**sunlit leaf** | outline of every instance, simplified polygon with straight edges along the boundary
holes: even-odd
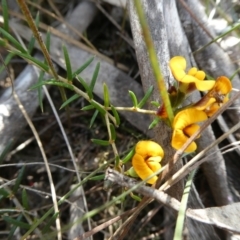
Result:
[[[138,104],[137,98],[135,94],[131,91],[129,89],[129,94],[130,96],[134,107],[136,108]]]
[[[103,86],[103,91],[104,95],[103,93],[104,99],[104,105],[105,107],[109,107],[110,104],[109,93],[107,85],[104,83]]]

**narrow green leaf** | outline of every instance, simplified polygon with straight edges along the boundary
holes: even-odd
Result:
[[[15,142],[12,138],[7,144],[4,149],[2,153],[0,153],[0,164],[4,161],[4,157],[5,158],[7,154],[10,150]]]
[[[115,106],[111,105],[111,108],[113,115],[115,118],[117,126],[121,125],[120,124],[120,119],[119,115],[117,111],[114,107]]]
[[[13,238],[14,232],[16,231],[17,227],[16,225],[13,225],[10,230],[8,236],[8,240],[14,239]],[[22,216],[24,215],[20,214],[17,218],[17,220],[19,223],[22,219]]]
[[[84,107],[80,110],[84,110],[85,111],[94,109],[96,108],[92,105],[88,105]]]
[[[18,52],[16,51],[12,51],[12,53],[17,55],[29,61],[33,64],[38,66],[40,68],[46,72],[48,72],[49,67],[44,63],[37,59],[25,53]]]
[[[72,75],[72,71],[71,64],[69,56],[67,49],[65,45],[63,45],[63,49],[66,66],[67,76],[68,81],[72,81],[73,77]]]
[[[0,200],[2,195],[3,198],[7,198],[9,195],[9,194],[4,188],[0,188]]]
[[[43,111],[43,98],[42,87],[40,87],[37,89],[38,93],[38,98],[39,106],[40,106],[42,113]],[[38,83],[42,84],[43,82],[43,80],[45,73],[44,71],[41,71],[39,75],[38,82]]]
[[[89,129],[90,128],[92,127],[99,112],[100,111],[96,110],[95,111],[90,121]]]
[[[149,98],[152,94],[153,90],[153,86],[150,86],[143,98],[138,104],[137,106],[138,108],[142,108],[146,103]]]
[[[29,206],[28,202],[29,202],[26,190],[27,189],[23,188],[22,193],[22,204],[25,210],[29,210]]]
[[[50,229],[50,228],[53,224],[54,223],[55,223],[57,216],[58,218],[59,212],[58,212],[54,214],[49,220],[46,224],[44,228],[43,228],[41,232],[43,233],[41,234],[46,234]]]
[[[110,123],[111,139],[111,140],[115,141],[116,139],[116,133],[114,125]]]
[[[107,85],[104,83],[103,86],[103,93],[104,101],[104,105],[106,108],[109,107],[110,104],[109,93]]]
[[[89,180],[95,180],[93,181],[102,180],[105,178],[105,174],[101,174],[103,175],[98,175],[90,178]]]
[[[9,22],[8,9],[7,2],[6,0],[2,0],[2,4],[3,20],[4,20],[3,27],[6,32],[9,32]]]
[[[12,218],[8,216],[3,216],[3,220],[18,227],[25,229],[28,229],[32,226],[28,224]]]
[[[82,84],[82,85],[86,91],[90,99],[93,99],[93,95],[92,91],[88,85],[84,80],[85,79],[83,79],[79,76],[75,78]]]
[[[110,145],[110,142],[105,140],[95,139],[91,139],[92,142],[99,145],[106,146]]]
[[[141,197],[138,196],[132,193],[129,195],[135,200],[139,202],[143,201],[142,200]]]
[[[60,109],[64,108],[66,106],[72,102],[80,97],[78,94],[74,94],[73,96],[68,99],[67,98],[67,102],[66,100],[61,106]]]
[[[158,118],[155,118],[149,126],[148,129],[152,129],[153,128],[157,125],[160,120],[160,118],[156,117]]]
[[[28,50],[29,54],[31,54],[34,48],[35,42],[36,40],[33,34],[29,42],[28,46]],[[35,20],[35,23],[37,27],[38,28],[40,20],[39,15],[40,17],[39,12],[37,12]]]
[[[104,109],[99,105],[93,101],[90,101],[90,102],[103,116],[106,112],[106,110]]]
[[[46,36],[45,46],[46,46],[48,53],[50,49],[51,39],[51,32],[49,31],[47,31]]]
[[[90,85],[91,86],[89,86],[92,91],[93,91],[95,85],[98,75],[100,67],[100,62],[98,62],[96,66],[91,80]]]
[[[89,66],[94,59],[94,57],[91,58],[86,62],[72,74],[73,78],[74,78],[78,75],[85,69]]]
[[[135,149],[134,148],[122,159],[122,163],[125,164],[130,160],[132,159],[132,158],[135,153]]]
[[[44,85],[53,85],[61,87],[67,88],[71,90],[74,90],[73,86],[70,84],[65,83],[54,80],[47,80],[49,81],[44,81],[41,83],[34,84],[29,90],[33,90],[38,88]]]
[[[12,191],[14,195],[17,191],[18,191],[19,187],[20,184],[24,175],[25,167],[24,165],[20,170],[18,174],[18,176],[15,182],[15,184]]]
[[[136,95],[131,91],[129,89],[129,94],[133,103],[133,105],[136,109],[138,104],[138,103]]]
[[[180,208],[178,214],[177,220],[175,228],[174,237],[173,239],[176,240],[181,240],[182,238],[183,233],[185,216],[187,207],[188,200],[189,194],[191,190],[191,186],[194,178],[195,172],[196,174],[196,169],[190,173],[187,181],[185,186],[181,201]]]
[[[158,107],[160,106],[160,103],[155,101],[152,101],[150,102],[153,106]]]
[[[16,54],[10,53],[6,56],[6,57],[4,61],[4,64],[1,64],[0,69],[0,73],[4,70],[6,65],[8,65],[11,60],[15,55]]]
[[[9,41],[21,52],[23,53],[27,53],[27,52],[18,41],[7,32],[2,28],[0,26],[0,33]]]

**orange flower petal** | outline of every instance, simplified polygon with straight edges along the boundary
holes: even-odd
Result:
[[[186,137],[182,130],[177,129],[173,131],[172,139],[171,143],[172,147],[178,150],[179,149],[185,144],[188,139],[187,135]],[[184,152],[188,153],[193,152],[197,149],[197,146],[195,142],[192,142]]]
[[[191,124],[193,125],[190,125],[183,129],[183,131],[185,135],[190,137],[191,136],[197,131],[199,130],[200,126],[196,124]]]
[[[183,110],[178,113],[175,117],[173,123],[173,129],[178,129],[182,130],[188,126],[193,124],[194,123],[200,122],[205,120],[208,118],[205,112],[197,110],[198,109],[193,108],[190,108]]]
[[[232,90],[232,86],[231,82],[228,78],[224,76],[221,76],[217,78],[216,81],[214,88],[214,91],[218,93],[218,94],[222,94],[226,95],[227,94]]]

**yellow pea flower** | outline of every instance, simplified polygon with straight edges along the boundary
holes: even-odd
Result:
[[[198,102],[194,104],[194,107],[198,110],[202,110],[206,112],[209,117],[213,115],[221,106],[221,105],[229,100],[228,95],[232,89],[231,81],[226,77],[225,76],[221,76],[217,78],[215,84],[211,90],[198,101]]]
[[[161,146],[155,142],[153,141],[147,140],[145,141],[139,141],[136,145],[135,149],[135,153],[132,159],[132,164],[135,171],[142,180],[146,179],[147,178],[155,172],[159,170],[161,168],[161,164],[160,163],[164,155],[164,152]],[[153,185],[157,180],[157,176],[153,177],[146,182]]]
[[[192,68],[186,73],[185,69],[186,71],[187,64],[185,58],[181,56],[176,56],[171,59],[170,60],[169,65],[172,73],[175,79],[180,82],[188,85],[193,83],[195,84],[195,88],[199,90],[200,91],[206,91],[212,89],[215,83],[215,81],[211,80],[204,81],[205,76],[205,72],[201,71],[199,71],[196,67]],[[185,87],[182,89],[186,89],[186,85]],[[187,90],[183,90],[184,92]],[[181,85],[180,88],[181,90]]]
[[[195,123],[197,123],[205,120],[208,118],[206,113],[204,111],[200,111],[194,108],[189,108],[179,112],[175,117],[173,123],[173,132],[171,144],[173,148],[177,149],[177,150],[181,148],[186,142],[186,141],[201,127]],[[187,154],[196,150],[197,146],[195,142],[192,142],[185,151]]]

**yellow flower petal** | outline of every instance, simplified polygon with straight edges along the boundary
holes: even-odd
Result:
[[[207,116],[205,112],[197,110],[198,109],[193,108],[189,108],[184,110],[183,110],[178,113],[175,117],[173,123],[173,129],[178,129],[182,130],[188,126],[193,124],[194,123],[200,122],[206,120],[207,118]]]
[[[160,163],[164,155],[164,152],[160,145],[155,142],[151,141],[139,141],[136,146],[135,149],[135,154],[132,159],[132,164],[134,169],[140,178],[143,180],[147,178],[155,172],[159,170],[161,168],[161,164]],[[152,184],[156,183],[157,177],[158,176],[156,176],[147,181],[147,183]]]
[[[154,157],[155,156],[159,156],[163,158],[164,154],[164,152],[161,146],[157,143],[153,141],[147,140],[145,141],[140,141],[137,143],[135,148],[135,152],[139,154],[144,158]]]
[[[177,129],[173,131],[172,139],[171,143],[172,147],[178,150],[179,149],[185,144],[188,139],[187,135],[186,137],[182,130]],[[196,150],[197,146],[195,142],[192,142],[184,152],[188,153],[193,152]]]
[[[140,178],[143,180],[147,178],[155,172],[150,167],[153,163],[149,166],[146,162],[144,158],[140,155],[136,153],[133,157],[132,160],[132,164],[134,169]],[[153,177],[146,182],[153,185],[157,180],[157,176],[155,176]],[[157,163],[159,167],[157,170],[159,170],[161,167],[162,166],[158,163]],[[155,169],[156,170],[157,166]]]
[[[202,79],[203,81],[206,75],[204,71],[201,71],[194,67],[192,68],[188,71],[188,75],[191,75],[202,81]]]
[[[201,91],[206,91],[212,89],[215,83],[215,81],[211,80],[203,81],[205,77],[205,72],[201,71],[194,67],[189,69],[188,73],[185,72],[186,66],[186,59],[180,56],[177,56],[170,59],[169,65],[172,73],[175,79],[183,83],[188,83],[186,84],[195,83],[196,88]]]
[[[210,90],[214,87],[215,83],[215,81],[213,80],[206,80],[204,81],[197,81],[195,82],[196,88],[200,91],[206,91]]]

